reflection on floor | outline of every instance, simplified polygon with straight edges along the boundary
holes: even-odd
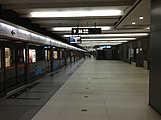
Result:
[[[70,77],[77,68],[82,64],[84,60],[83,59],[81,60],[76,62],[68,65],[67,66],[60,69],[37,81],[31,85],[30,85],[24,89],[21,90],[15,93],[0,99],[0,120],[31,120],[31,119],[44,105],[57,91]]]
[[[34,116],[32,120],[161,120],[161,118],[148,104],[148,81],[149,71],[145,70],[142,68],[137,68],[128,64],[118,61],[97,61],[93,59],[88,59],[82,64],[68,80],[56,93],[38,113]]]

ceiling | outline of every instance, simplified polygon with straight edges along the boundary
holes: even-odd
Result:
[[[147,33],[150,31],[148,27],[150,27],[150,0],[2,0],[0,1],[1,3],[3,8],[11,9],[17,12],[21,17],[26,17],[31,19],[32,23],[39,23],[41,27],[46,27],[49,31],[53,31],[53,33],[56,33],[63,37],[65,36],[63,35],[70,35],[72,30],[68,31],[54,31],[53,28],[56,27],[87,27],[110,26],[111,29],[102,31],[102,34],[111,34],[132,33]],[[69,17],[33,17],[29,14],[32,12],[53,11],[61,12],[62,11],[73,11],[73,14],[75,11],[86,10],[115,10],[121,10],[122,14],[115,16],[101,16]],[[124,42],[113,40],[101,40],[102,38],[105,39],[107,38],[106,36],[102,37],[101,36],[93,37],[89,36],[91,37],[83,37],[83,39],[100,39],[98,40],[92,40],[88,41],[88,40],[83,41],[82,39],[82,44],[79,45],[86,48],[89,47],[93,47],[96,45],[115,45],[123,43]],[[142,36],[133,36],[133,38],[144,37]],[[131,36],[123,36],[120,38],[126,38]],[[110,36],[109,38],[116,38],[116,36]],[[140,21],[139,17],[144,17]],[[67,41],[70,38],[66,38]],[[131,23],[135,22],[135,24]],[[119,38],[118,35],[117,38]]]

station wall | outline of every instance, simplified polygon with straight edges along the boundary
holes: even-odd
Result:
[[[161,52],[160,54],[161,48],[161,15],[161,1],[159,0],[152,0],[152,4],[151,19],[151,36],[150,45],[151,43],[150,52],[150,75],[149,92],[149,104],[156,110],[161,114]]]

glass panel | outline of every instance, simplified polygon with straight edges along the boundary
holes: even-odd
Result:
[[[23,49],[23,53],[24,59],[24,64],[26,61],[26,51],[27,50]]]
[[[50,60],[50,50],[45,50],[45,60]]]
[[[60,59],[62,59],[62,51],[60,51]]]
[[[17,63],[20,64],[24,64],[25,60],[24,59],[23,49],[21,50],[17,50]]]
[[[11,52],[10,48],[5,48],[5,66],[7,67],[11,66]]]
[[[25,49],[21,48],[20,47],[17,51],[16,55],[17,63],[17,82],[20,83],[25,81],[25,63],[24,65],[25,61]]]
[[[48,60],[50,60],[50,50],[48,50]]]
[[[12,48],[6,47],[5,50],[5,65],[6,69],[5,67],[6,71],[6,80],[7,88],[13,87],[16,83],[16,74],[15,59],[15,52],[13,48],[11,47]]]
[[[58,51],[53,51],[53,57],[54,59],[58,59]]]
[[[34,49],[29,49],[29,62],[32,63],[36,62],[36,50]]]
[[[45,50],[45,60],[48,60],[48,50]]]

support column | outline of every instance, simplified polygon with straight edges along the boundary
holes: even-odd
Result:
[[[154,0],[152,1],[151,22],[152,20],[151,26],[151,30],[150,47],[150,75],[149,92],[149,104],[156,110],[161,114],[161,53],[160,55],[161,47],[161,14],[161,0]]]

